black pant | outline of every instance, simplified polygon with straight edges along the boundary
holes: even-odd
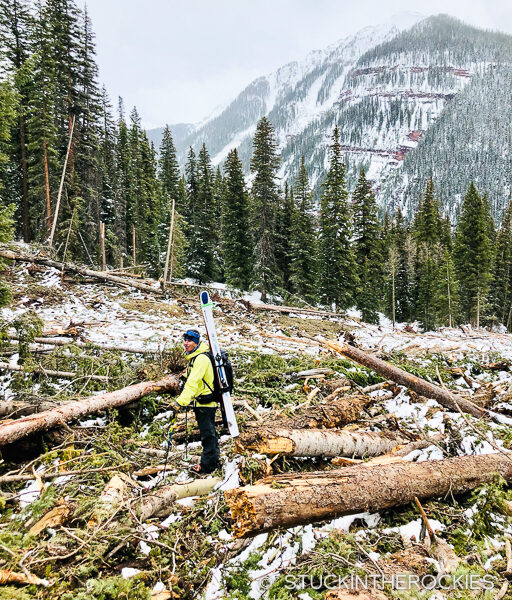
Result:
[[[215,470],[219,464],[220,452],[217,434],[215,427],[215,419],[216,407],[207,407],[195,406],[194,411],[200,432],[200,436],[202,444],[203,450],[200,463],[201,469],[206,472],[211,472]]]

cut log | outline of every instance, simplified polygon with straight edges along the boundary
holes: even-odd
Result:
[[[339,456],[358,457],[375,456],[389,452],[395,447],[408,441],[404,437],[391,432],[382,433],[378,432],[356,432],[328,429],[294,429],[269,428],[266,427],[243,433],[235,441],[235,449],[241,453],[254,452],[260,454],[275,455],[279,454],[291,456],[312,457],[335,457]]]
[[[177,392],[179,388],[179,375],[172,374],[160,380],[143,382],[111,392],[100,394],[61,406],[48,411],[14,420],[6,423],[0,423],[0,446],[4,446],[24,437],[37,432],[50,429],[77,418],[110,408],[118,408],[155,392]]]
[[[488,418],[498,422],[512,425],[512,419],[499,414],[479,407],[467,399],[455,395],[450,392],[394,366],[353,346],[343,343],[328,341],[322,342],[326,347],[347,357],[378,373],[382,376],[408,388],[420,395],[437,401],[443,406],[454,412],[465,412],[478,418]]]
[[[469,456],[417,463],[402,462],[394,464],[368,467],[358,466],[326,472],[313,472],[298,474],[287,474],[263,479],[253,485],[224,492],[230,508],[233,522],[233,530],[236,537],[246,537],[281,527],[287,528],[302,524],[336,518],[342,515],[376,511],[413,502],[414,496],[423,499],[467,492],[491,480],[496,472],[508,481],[512,481],[512,455],[500,454]]]
[[[144,521],[174,502],[175,500],[193,496],[199,496],[208,495],[221,480],[220,478],[208,478],[206,479],[199,479],[190,483],[169,485],[163,487],[138,501],[135,507],[135,512],[140,520]]]

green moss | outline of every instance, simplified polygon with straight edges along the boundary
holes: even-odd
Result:
[[[111,577],[102,580],[94,579],[88,580],[86,584],[86,591],[81,591],[70,593],[66,593],[61,596],[61,600],[150,600],[151,592],[142,581],[136,577],[131,579],[125,579],[121,577]]]

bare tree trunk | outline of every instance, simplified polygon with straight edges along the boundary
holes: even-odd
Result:
[[[231,512],[235,537],[246,537],[279,527],[288,527],[366,511],[376,511],[412,502],[415,496],[421,499],[464,493],[492,480],[496,472],[508,481],[512,480],[512,457],[496,454],[462,457],[416,463],[405,462],[367,467],[357,466],[326,472],[312,472],[282,475],[263,479],[253,485],[224,492]]]
[[[166,508],[176,500],[187,497],[208,495],[221,480],[220,478],[209,478],[196,480],[190,483],[169,485],[162,488],[143,497],[137,504],[135,510],[141,521],[145,521],[155,514]]]
[[[143,382],[111,392],[101,394],[61,406],[45,412],[25,417],[6,423],[0,423],[0,446],[6,445],[31,434],[56,427],[68,421],[109,408],[116,408],[127,404],[154,392],[161,392],[178,391],[179,385],[179,376],[172,374],[158,381]]]
[[[163,281],[164,287],[167,282],[167,277],[170,265],[171,277],[168,279],[172,279],[172,256],[173,234],[174,227],[175,205],[175,201],[173,197],[172,203],[172,207],[171,220],[168,241],[168,246],[166,256]]]
[[[135,227],[133,223],[132,225],[132,254],[133,266],[137,265],[136,260],[136,236]]]
[[[102,261],[102,272],[106,271],[106,263],[105,240],[105,223],[101,221],[100,220],[99,229],[100,246]]]
[[[375,456],[389,452],[398,445],[406,443],[410,440],[391,432],[356,432],[328,429],[286,429],[262,427],[254,431],[242,433],[236,440],[236,448],[240,453],[249,452],[255,452],[259,454],[275,455],[279,454],[292,456],[311,457],[334,457],[338,456],[351,457],[360,457]]]
[[[75,121],[73,118],[70,127],[69,141],[62,172],[56,203],[53,221],[48,242],[50,248],[53,244],[53,240],[57,223],[60,204],[64,182],[66,170],[70,152]]]

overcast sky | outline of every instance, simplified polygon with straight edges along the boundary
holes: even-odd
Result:
[[[384,22],[401,11],[429,14],[447,13],[480,27],[512,33],[512,2],[508,0],[430,0],[428,7],[423,0],[213,0],[78,0],[79,5],[87,4],[95,34],[101,83],[105,85],[115,105],[119,96],[123,96],[127,110],[136,105],[145,127],[150,128],[176,123],[200,121],[220,105],[227,103],[255,78],[268,73],[288,62],[301,59],[311,50],[320,49],[366,26]]]

